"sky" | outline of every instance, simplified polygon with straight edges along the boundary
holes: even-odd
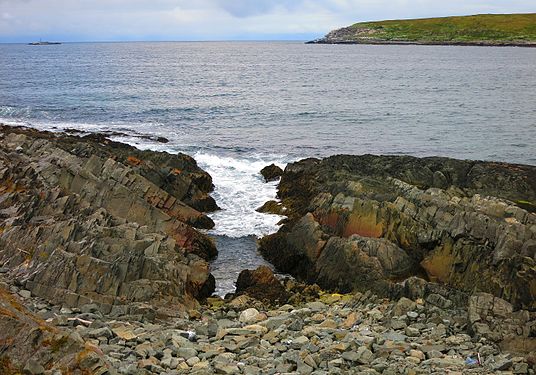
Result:
[[[306,40],[320,37],[333,29],[349,25],[356,22],[388,19],[413,18],[486,13],[523,13],[536,12],[536,0],[318,0],[93,0],[0,0],[0,42],[24,42],[37,40],[78,41],[112,41],[161,40],[165,41],[202,40]]]

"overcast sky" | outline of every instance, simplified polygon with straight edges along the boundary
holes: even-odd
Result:
[[[330,30],[360,21],[488,13],[521,13],[536,12],[536,0],[319,0],[117,0],[0,0],[0,42],[22,42],[39,39],[48,40],[77,41],[158,40],[227,40],[250,39],[256,40],[277,39],[309,39],[322,36]]]

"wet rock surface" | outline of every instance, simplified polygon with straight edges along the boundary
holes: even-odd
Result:
[[[211,239],[194,228],[211,228],[213,221],[196,208],[216,206],[208,195],[212,187],[211,178],[188,156],[137,150],[130,146],[110,141],[99,135],[76,137],[20,128],[0,127],[0,265],[15,280],[29,292],[52,303],[72,307],[95,304],[98,310],[105,313],[120,311],[143,312],[147,303],[154,305],[158,314],[175,315],[198,305],[197,299],[211,293],[206,286],[212,283],[207,260],[218,253]]]
[[[536,310],[536,267],[534,245],[536,241],[536,167],[492,162],[466,161],[435,157],[422,159],[408,156],[341,156],[322,159],[306,159],[287,166],[280,182],[278,195],[289,219],[279,232],[261,239],[260,250],[280,271],[290,273],[304,281],[317,282],[321,287],[345,292],[372,290],[376,293],[397,298],[402,295],[425,298],[434,292],[435,285],[444,285],[443,296],[466,305],[468,296],[474,291],[486,292],[509,301],[515,309]]]

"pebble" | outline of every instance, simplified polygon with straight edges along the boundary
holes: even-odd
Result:
[[[239,321],[243,323],[250,324],[258,322],[260,319],[260,315],[261,315],[257,309],[253,308],[249,308],[241,312],[240,316],[239,317]]]
[[[18,293],[22,298],[27,299],[31,298],[31,292],[27,290],[20,290]]]

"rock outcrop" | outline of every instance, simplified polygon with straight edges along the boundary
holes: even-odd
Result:
[[[290,273],[306,281],[319,283],[320,287],[335,289],[346,292],[354,290],[372,290],[383,295],[395,296],[429,290],[422,282],[430,281],[469,295],[475,291],[487,292],[508,301],[517,309],[536,310],[536,167],[493,162],[465,161],[435,157],[422,159],[406,156],[340,156],[321,159],[308,159],[287,165],[279,186],[279,197],[286,208],[287,222],[278,232],[261,240],[261,253],[281,271]]]
[[[0,267],[6,268],[14,279],[35,295],[57,304],[73,307],[95,302],[103,312],[127,310],[148,303],[158,306],[160,313],[173,315],[197,305],[197,300],[213,292],[206,286],[214,283],[209,274],[208,260],[218,253],[210,238],[193,228],[211,228],[214,224],[202,211],[216,208],[214,201],[208,194],[212,188],[211,177],[199,168],[193,159],[185,155],[145,151],[95,135],[79,137],[2,126],[0,130]]]
[[[275,181],[281,177],[283,173],[283,170],[278,166],[274,164],[271,164],[271,165],[264,167],[260,172],[266,182]]]

